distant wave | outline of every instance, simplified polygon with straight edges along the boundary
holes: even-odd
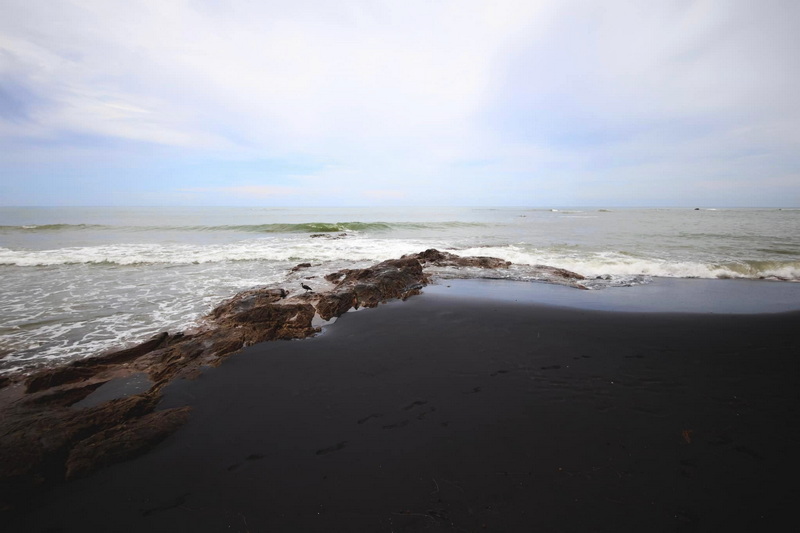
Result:
[[[140,243],[110,244],[95,246],[69,247],[45,250],[16,250],[0,247],[0,266],[32,267],[70,265],[103,265],[126,266],[157,265],[176,265],[266,261],[287,262],[370,261],[381,260],[419,251],[431,246],[428,242],[399,239],[339,239],[251,239],[220,244],[172,244]]]
[[[29,225],[22,225],[16,226],[0,225],[0,231],[4,232],[21,231],[27,232],[52,231],[75,231],[110,228],[112,226],[107,226],[92,224],[46,224],[40,225],[33,224]]]
[[[481,226],[489,225],[484,223],[446,222],[391,222],[362,222],[354,221],[331,223],[315,222],[291,224],[283,224],[279,223],[258,225],[212,226],[185,228],[194,231],[230,231],[260,233],[331,233],[352,231],[357,232],[370,232],[374,231],[381,232],[390,231],[396,229],[416,229],[421,230]]]
[[[479,227],[492,225],[485,223],[449,221],[442,222],[367,222],[351,221],[331,223],[325,222],[312,222],[288,224],[284,223],[278,223],[247,225],[219,225],[213,226],[205,225],[183,226],[124,226],[89,224],[53,224],[9,226],[0,226],[0,232],[50,232],[73,231],[77,232],[89,230],[93,231],[156,232],[174,231],[183,232],[229,232],[252,233],[316,233],[357,232],[384,232],[396,229],[429,230],[466,227]]]

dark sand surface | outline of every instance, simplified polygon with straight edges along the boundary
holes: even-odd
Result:
[[[426,289],[423,295],[370,310],[347,313],[321,336],[299,341],[279,341],[254,346],[193,381],[175,383],[168,389],[163,408],[188,404],[194,407],[189,423],[147,455],[52,490],[2,531],[543,531],[792,531],[800,527],[795,507],[800,501],[800,312],[755,315],[709,313],[615,312],[532,304],[537,287],[502,284],[478,299],[464,296],[486,292],[486,282],[455,282]],[[687,299],[696,298],[698,285],[683,285]]]

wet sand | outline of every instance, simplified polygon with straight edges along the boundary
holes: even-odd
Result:
[[[799,312],[730,314],[735,300],[692,313],[667,313],[657,306],[642,309],[623,302],[592,309],[535,293],[542,286],[483,282],[446,282],[410,299],[344,315],[320,337],[298,341],[277,341],[253,346],[195,380],[171,384],[161,408],[193,405],[189,423],[148,454],[52,490],[3,530],[12,531],[741,531],[793,530],[800,524],[793,506],[800,500],[800,370]],[[677,285],[673,310],[709,284]],[[623,297],[641,303],[644,297],[632,292]]]

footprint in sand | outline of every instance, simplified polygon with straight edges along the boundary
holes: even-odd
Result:
[[[165,511],[179,507],[185,504],[187,497],[192,493],[185,493],[172,499],[164,501],[156,506],[149,508],[140,510],[140,516],[147,516]]]
[[[417,417],[418,421],[423,419],[429,414],[436,411],[436,407],[432,406],[430,408],[425,411],[421,412]]]
[[[334,445],[323,449],[321,449],[316,451],[316,455],[322,455],[338,451],[344,448],[348,443],[348,441],[342,441]]]
[[[252,454],[245,458],[245,462],[249,461],[253,461],[263,459],[265,455],[257,453]],[[233,471],[237,470],[243,466],[244,462],[243,463],[239,463],[232,465],[227,468],[228,471]]]
[[[373,418],[377,418],[383,416],[383,414],[381,413],[372,413],[372,414],[366,416],[366,417],[362,418],[357,421],[358,424],[362,424],[368,421]]]
[[[403,406],[403,410],[410,410],[417,406],[423,405],[428,403],[427,401],[417,400],[408,405],[404,407]]]
[[[393,429],[403,427],[407,425],[408,425],[409,421],[408,420],[404,420],[394,424],[386,425],[382,426],[382,429]]]

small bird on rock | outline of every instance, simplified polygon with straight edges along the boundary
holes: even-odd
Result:
[[[309,291],[313,292],[311,288],[305,284],[301,282],[301,287],[307,291],[305,292],[309,292]]]

